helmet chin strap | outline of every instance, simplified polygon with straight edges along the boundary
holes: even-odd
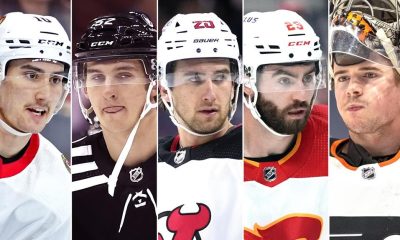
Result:
[[[191,130],[186,126],[178,121],[175,117],[174,113],[175,113],[173,105],[172,95],[170,89],[167,87],[166,86],[167,93],[169,97],[170,101],[170,103],[166,102],[163,98],[162,100],[164,104],[167,108],[169,112],[170,116],[169,116],[171,120],[176,127],[184,129],[187,132],[192,135],[197,136],[203,137],[210,136],[214,135],[224,130],[224,128],[222,128],[214,132],[205,134],[198,133]],[[176,114],[178,114],[177,111]]]
[[[258,96],[258,92],[254,84],[250,83],[250,87],[254,93],[254,97],[253,101],[252,101],[250,96],[244,98],[244,102],[245,106],[249,109],[253,117],[265,128],[270,132],[276,136],[283,137],[287,137],[292,136],[287,134],[282,134],[277,132],[267,125],[261,118],[261,116],[256,107],[256,104]]]
[[[32,134],[33,133],[26,132],[22,132],[15,129],[10,126],[2,120],[0,118],[0,126],[9,133],[16,136],[21,137],[28,136]]]
[[[114,196],[114,193],[119,174],[131,148],[134,139],[138,128],[141,121],[146,115],[150,110],[157,107],[157,102],[153,103],[152,103],[150,98],[152,90],[156,85],[156,81],[152,81],[149,85],[146,96],[146,101],[143,109],[138,120],[132,130],[120,154],[111,174],[109,177],[108,182],[108,191],[109,195]]]

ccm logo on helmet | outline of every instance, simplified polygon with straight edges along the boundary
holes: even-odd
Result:
[[[62,42],[52,40],[40,39],[39,39],[38,43],[41,44],[45,44],[57,46],[63,46],[64,43]]]
[[[99,46],[111,46],[113,45],[113,41],[101,41],[97,42],[93,42],[89,45],[92,47]]]
[[[296,41],[294,42],[290,42],[289,41],[288,46],[301,46],[310,45],[310,41]]]

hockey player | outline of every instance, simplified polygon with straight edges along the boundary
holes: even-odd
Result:
[[[69,91],[69,79],[71,67],[71,48],[67,33],[54,17],[28,14],[13,12],[0,17],[0,197],[0,239],[70,239],[71,218],[70,199],[70,178],[68,162],[52,143],[39,134],[46,125],[62,106]]]
[[[400,33],[399,16],[400,2],[396,0],[380,1],[366,0],[364,1],[333,1],[330,37],[330,55],[332,71],[332,87],[334,91],[338,110],[349,131],[349,138],[332,140],[330,151],[332,157],[329,162],[330,190],[329,210],[331,215],[330,228],[331,236],[340,236],[347,239],[357,234],[363,239],[388,239],[392,236],[400,236],[400,205],[396,202],[400,201],[400,180],[399,176],[400,168],[400,118],[400,69]]]
[[[320,48],[319,39],[310,25],[296,13],[285,9],[271,12],[250,12],[244,16],[244,40],[243,61],[245,69],[244,92],[245,99],[244,118],[244,226],[244,239],[249,240],[263,239],[276,240],[309,239],[307,240],[327,239],[327,214],[325,189],[327,184],[327,106],[314,104],[317,90],[324,87],[323,69],[320,64],[322,52]]]
[[[93,124],[100,126],[101,131],[74,142],[72,151],[73,195],[73,239],[156,239],[156,212],[155,208],[156,194],[156,119],[157,93],[155,77],[156,63],[156,31],[148,17],[144,13],[130,12],[129,14],[104,16],[92,20],[88,29],[77,44],[74,79],[83,115]]]
[[[241,191],[242,175],[242,131],[240,126],[234,126],[229,122],[235,111],[240,79],[239,49],[236,37],[230,30],[226,23],[213,13],[195,13],[183,15],[179,13],[165,25],[158,43],[158,56],[161,86],[160,90],[163,103],[168,110],[172,121],[178,128],[178,136],[168,137],[159,140],[158,155],[158,220],[159,239],[167,240],[174,239],[242,239]]]

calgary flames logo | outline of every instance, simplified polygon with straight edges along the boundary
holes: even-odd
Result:
[[[178,207],[171,211],[164,212],[160,214],[159,218],[167,217],[166,226],[169,232],[173,233],[172,240],[190,240],[194,239],[199,240],[201,239],[199,232],[207,227],[211,220],[211,212],[208,206],[201,203],[197,203],[198,211],[194,213],[182,213],[181,211],[182,205]],[[160,232],[158,235],[158,240],[166,240]]]
[[[296,239],[313,240],[319,240],[322,230],[322,220],[319,216],[308,214],[291,214],[293,215],[288,215],[264,227],[255,224],[254,230],[249,229],[245,229],[244,236],[244,240],[290,240]]]

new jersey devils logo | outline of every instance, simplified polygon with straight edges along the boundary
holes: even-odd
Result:
[[[166,225],[168,231],[174,234],[171,240],[193,240],[191,239],[201,240],[200,234],[199,232],[207,227],[211,220],[211,212],[208,206],[201,203],[197,203],[199,211],[192,213],[181,213],[182,205],[176,208],[171,211],[161,213],[159,217],[160,218],[167,216]],[[158,233],[158,240],[164,240],[162,233]]]

